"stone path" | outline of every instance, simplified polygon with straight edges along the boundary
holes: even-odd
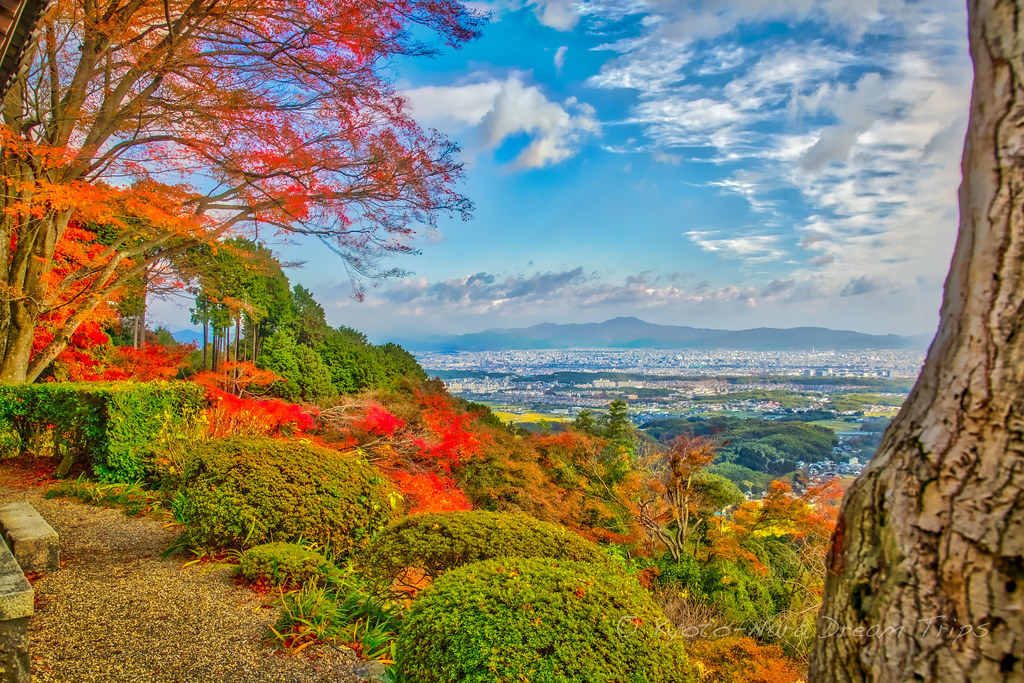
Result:
[[[154,520],[129,518],[119,509],[97,508],[66,499],[44,500],[39,488],[15,488],[0,467],[0,503],[27,499],[60,535],[62,569],[35,580],[36,612],[29,628],[34,683],[205,683],[216,680],[231,683],[355,683],[365,679],[358,673],[365,668],[350,651],[324,646],[306,649],[299,656],[284,656],[262,643],[276,617],[276,610],[263,606],[265,599],[232,583],[229,569],[198,565],[182,568],[182,558],[163,560],[158,557],[175,536]]]

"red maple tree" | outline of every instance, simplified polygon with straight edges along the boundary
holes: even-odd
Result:
[[[421,39],[432,34],[454,46],[474,37],[483,19],[455,0],[188,0],[102,0],[84,5],[72,0],[57,0],[42,25],[38,47],[6,97],[0,136],[0,239],[0,262],[6,266],[0,303],[0,382],[31,382],[59,355],[79,327],[130,278],[157,262],[167,262],[196,244],[209,243],[231,232],[279,231],[318,238],[340,255],[353,275],[385,275],[378,259],[389,252],[411,252],[410,239],[417,224],[431,223],[439,212],[467,213],[469,203],[452,189],[460,173],[455,146],[436,134],[425,134],[408,115],[405,101],[388,80],[395,57],[424,55],[433,49]],[[54,251],[74,220],[102,224],[112,235],[103,250],[54,282]],[[32,354],[36,326],[73,292],[75,309],[52,329],[52,337]]]

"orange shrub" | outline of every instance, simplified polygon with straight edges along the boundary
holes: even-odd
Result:
[[[796,683],[803,678],[804,666],[786,657],[781,648],[775,645],[758,644],[754,639],[743,636],[727,636],[722,638],[708,637],[698,637],[687,640],[686,648],[691,658],[697,661],[701,683]]]

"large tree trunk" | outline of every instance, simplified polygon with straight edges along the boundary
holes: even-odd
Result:
[[[1024,681],[1024,349],[1024,37],[1021,32],[1024,0],[969,0],[970,37],[975,77],[960,196],[961,220],[957,244],[946,286],[940,326],[920,377],[905,406],[888,431],[877,455],[847,493],[829,556],[825,593],[810,669],[811,680],[823,683],[854,681]]]

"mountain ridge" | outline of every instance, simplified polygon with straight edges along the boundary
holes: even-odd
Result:
[[[650,323],[635,317],[617,317],[602,322],[562,324],[547,322],[523,328],[496,328],[468,334],[397,340],[403,347],[419,351],[458,351],[527,350],[582,348],[636,348],[704,350],[719,349],[765,351],[901,349],[925,350],[930,338],[923,335],[908,337],[893,334],[877,335],[819,327],[774,328],[763,327],[740,330],[726,330]]]

